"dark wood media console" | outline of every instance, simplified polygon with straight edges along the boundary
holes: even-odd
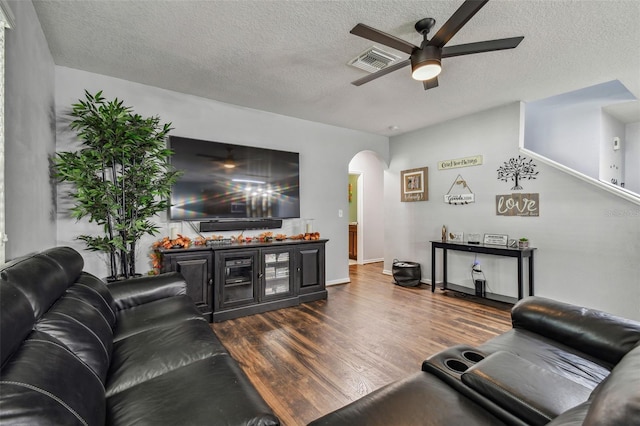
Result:
[[[187,249],[159,249],[163,259],[161,272],[177,271],[183,275],[187,283],[187,293],[194,301],[205,318],[210,322],[215,322],[297,305],[301,303],[327,298],[325,283],[325,240],[312,241],[295,240],[264,242],[218,244],[211,246],[199,246]]]

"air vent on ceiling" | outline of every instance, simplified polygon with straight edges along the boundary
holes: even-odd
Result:
[[[366,50],[350,61],[348,64],[355,67],[372,73],[380,70],[386,67],[390,64],[402,58],[392,53],[387,52],[377,47],[373,46]]]

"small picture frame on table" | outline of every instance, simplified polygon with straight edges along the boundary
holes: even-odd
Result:
[[[484,234],[484,244],[486,245],[490,245],[507,246],[508,242],[508,235],[500,234]]]
[[[462,232],[450,232],[452,231],[448,232],[447,238],[448,242],[457,243],[463,243],[464,241],[464,233]]]

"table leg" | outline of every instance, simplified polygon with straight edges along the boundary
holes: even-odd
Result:
[[[448,279],[447,278],[447,249],[443,249],[443,280],[442,289],[446,291]]]
[[[432,243],[431,264],[432,268],[431,269],[431,280],[432,294],[435,290],[436,284],[436,248]]]
[[[521,253],[517,258],[517,262],[518,276],[517,281],[518,279],[518,300],[522,299],[523,297],[523,257]]]
[[[532,296],[534,295],[534,255],[533,250],[530,255],[529,262],[529,295]]]

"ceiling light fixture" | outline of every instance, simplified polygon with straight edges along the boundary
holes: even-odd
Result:
[[[232,169],[236,167],[236,164],[234,160],[232,152],[232,148],[228,147],[227,148],[227,156],[223,163],[223,167],[228,169]]]
[[[433,46],[426,46],[416,52],[411,56],[412,78],[419,81],[424,81],[429,80],[438,76],[442,70],[441,65],[441,50]]]

